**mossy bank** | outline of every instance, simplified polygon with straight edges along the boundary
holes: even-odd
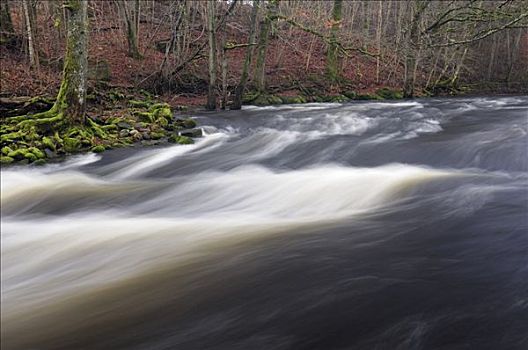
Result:
[[[146,145],[155,145],[167,142],[179,144],[192,144],[195,138],[203,136],[201,131],[193,118],[174,118],[170,105],[166,103],[161,103],[150,98],[140,100],[134,99],[121,93],[114,92],[104,97],[106,101],[110,95],[110,105],[119,106],[119,109],[111,108],[101,100],[98,101],[99,107],[107,107],[100,113],[92,112],[88,114],[84,124],[74,126],[33,117],[39,113],[32,115],[2,117],[2,124],[0,128],[1,152],[0,161],[2,165],[13,164],[27,164],[42,165],[49,161],[61,158],[68,155],[85,152],[91,152],[100,153],[112,148],[129,146],[139,143]],[[100,99],[101,96],[92,95],[88,97],[93,100]]]

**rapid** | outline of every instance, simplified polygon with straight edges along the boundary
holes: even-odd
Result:
[[[1,170],[1,349],[489,349],[528,349],[528,97],[497,97],[420,99],[412,101],[338,103],[251,107],[238,111],[197,114],[205,136],[192,145],[128,149],[71,157],[63,162],[42,167],[8,167]]]

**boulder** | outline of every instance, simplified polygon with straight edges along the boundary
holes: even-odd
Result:
[[[190,129],[186,130],[180,131],[177,133],[181,136],[184,136],[194,138],[201,137],[203,136],[203,132],[202,129]]]

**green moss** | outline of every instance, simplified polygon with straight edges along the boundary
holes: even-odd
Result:
[[[32,163],[34,164],[32,165],[41,166],[42,166],[46,164],[47,163],[45,159],[38,159]]]
[[[50,137],[45,136],[42,138],[42,142],[43,146],[44,146],[54,151],[56,151],[56,147],[53,141]]]
[[[64,150],[69,153],[72,153],[78,151],[81,143],[79,139],[76,138],[66,137],[64,139]]]
[[[355,100],[378,100],[382,99],[381,97],[377,95],[365,94],[360,94],[355,97]]]
[[[118,129],[117,125],[113,124],[109,124],[111,125],[107,125],[101,126],[101,129],[108,131],[117,130],[118,130]]]
[[[47,158],[46,157],[46,156],[44,152],[43,152],[39,149],[35,147],[30,147],[28,150],[33,154],[39,159]]]
[[[334,95],[330,96],[327,96],[325,100],[325,102],[335,102],[339,103],[346,102],[350,99],[347,96],[343,95]]]
[[[2,146],[1,152],[2,154],[7,156],[10,153],[14,151],[9,147],[7,146],[3,147]]]
[[[5,164],[3,165],[9,164],[13,162],[14,162],[14,158],[7,156],[0,156],[0,164]]]
[[[146,101],[129,100],[128,103],[131,107],[140,108],[149,108],[151,104],[150,102]]]
[[[24,159],[26,154],[29,153],[28,149],[24,148],[20,148],[18,149],[13,151],[8,154],[7,156],[16,160],[19,160]]]
[[[136,114],[138,118],[141,122],[151,123],[154,121],[153,116],[151,113],[147,112],[140,112]]]
[[[105,147],[102,145],[96,145],[98,146],[95,146],[90,150],[95,153],[100,153],[105,151]]]
[[[152,112],[153,112],[158,109],[169,108],[170,110],[170,105],[166,103],[155,103],[149,107],[149,111]]]
[[[400,91],[392,90],[388,88],[381,88],[376,91],[376,95],[377,95],[384,99],[399,99],[403,98],[403,94]]]
[[[193,139],[190,138],[185,136],[181,136],[174,134],[169,137],[168,141],[172,143],[183,144],[192,144],[194,143]]]
[[[37,160],[38,158],[37,156],[32,153],[27,153],[23,156],[30,162],[33,162]]]
[[[153,140],[158,140],[164,137],[165,135],[164,133],[160,132],[151,132],[150,134],[150,138]]]
[[[197,124],[193,119],[188,118],[183,120],[182,125],[185,128],[194,128],[198,125]]]
[[[357,95],[356,92],[350,90],[346,91],[345,91],[341,94],[347,97],[349,99],[355,99]]]
[[[306,99],[302,96],[281,96],[282,103],[287,104],[295,104],[306,103]]]
[[[156,120],[156,122],[157,124],[164,128],[166,128],[169,124],[168,120],[166,118],[162,117],[161,117]]]

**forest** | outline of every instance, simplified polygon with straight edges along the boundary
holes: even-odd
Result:
[[[222,109],[239,110],[243,104],[263,105],[291,103],[403,98],[426,96],[526,92],[528,77],[528,10],[525,1],[285,1],[204,1],[182,0],[172,1],[122,0],[108,1],[2,0],[0,38],[2,136],[3,162],[44,160],[42,151],[24,158],[25,148],[17,154],[18,140],[31,138],[29,146],[44,151],[43,142],[55,153],[69,153],[96,147],[100,150],[141,140],[113,127],[119,122],[156,124],[159,113],[171,124],[171,110],[204,107],[209,110]],[[162,121],[160,127],[143,124],[139,132],[154,131],[154,138],[171,137],[165,132],[167,122]],[[189,138],[172,137],[175,142],[193,142]],[[73,139],[70,128],[81,125],[87,130],[75,129]],[[62,135],[75,140],[64,142]]]

